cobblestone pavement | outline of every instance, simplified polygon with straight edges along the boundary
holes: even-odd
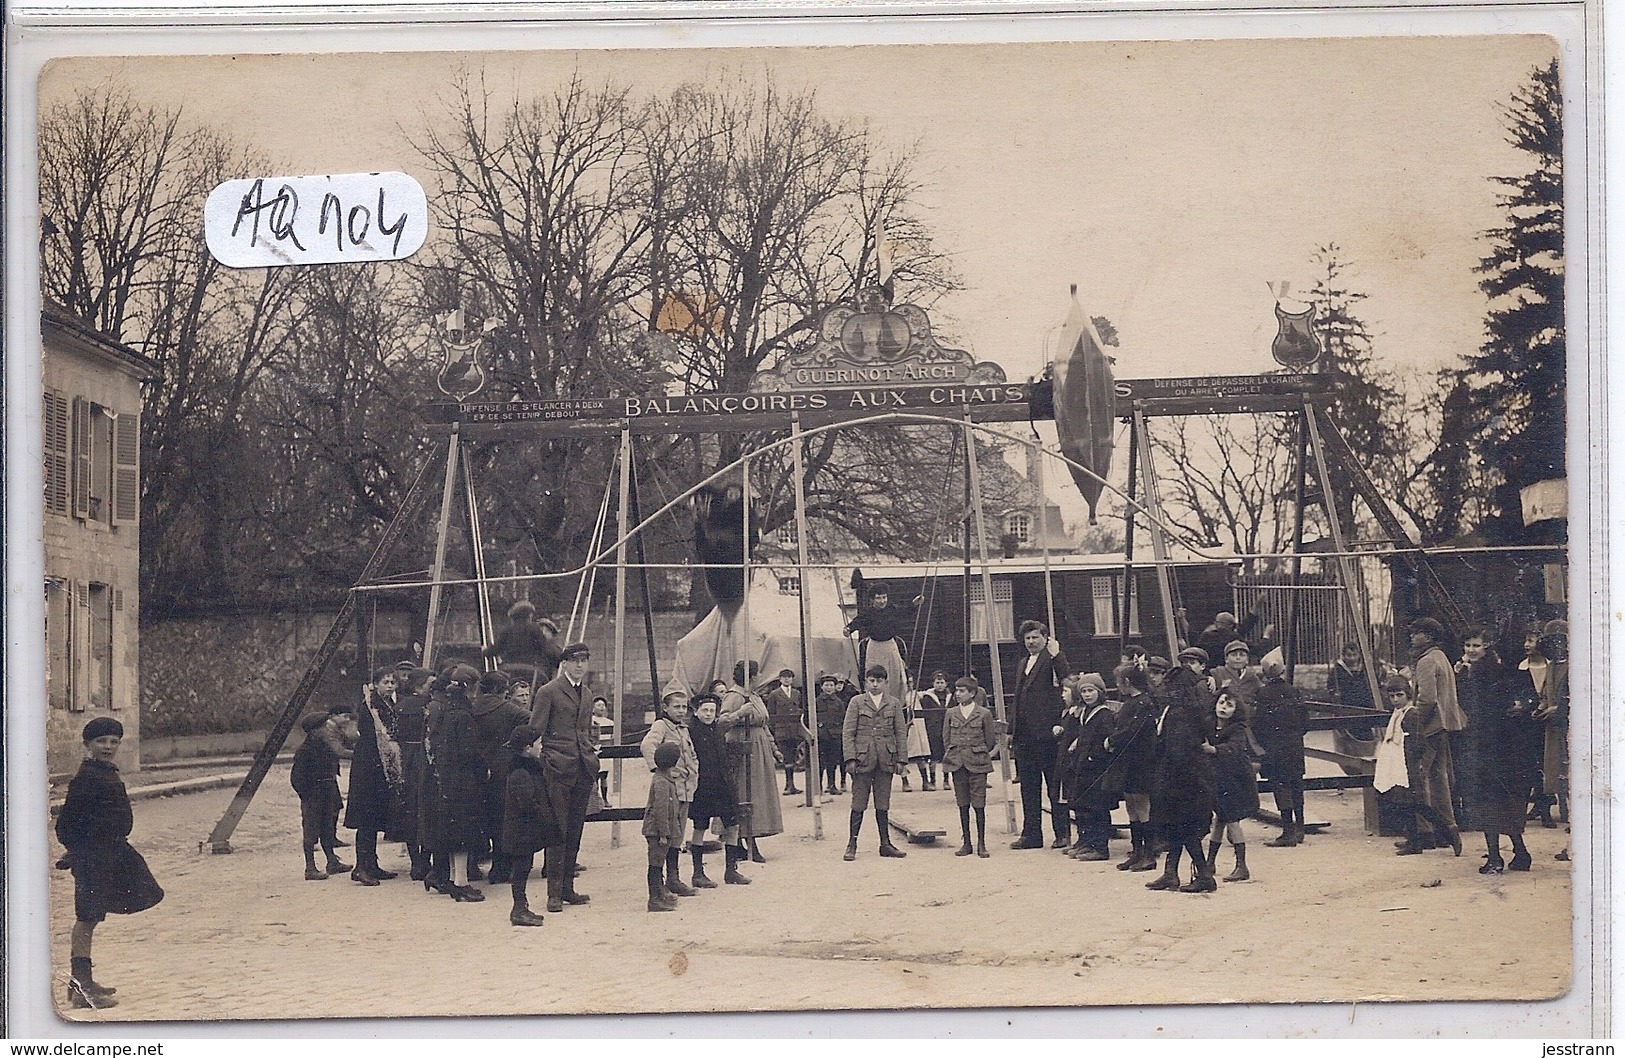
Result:
[[[1309,815],[1334,825],[1295,850],[1264,847],[1274,831],[1249,823],[1252,882],[1225,884],[1212,896],[1145,891],[1148,877],[1043,851],[1010,851],[996,774],[989,811],[991,859],[956,858],[957,818],[950,793],[896,793],[893,815],[948,830],[951,839],[929,847],[906,845],[906,860],[879,860],[870,813],[854,864],[840,860],[848,817],[844,796],[823,807],[825,841],[812,838],[812,811],[786,798],[787,834],[761,842],[770,863],[748,867],[754,884],[703,892],[669,915],[645,913],[644,846],[636,824],[622,825],[623,845],[612,849],[609,824],[589,826],[580,886],[593,900],[527,930],[508,926],[508,887],[486,887],[486,902],[461,905],[409,881],[399,845],[384,846],[384,863],[402,878],[368,889],[343,878],[303,881],[296,801],[281,765],[270,774],[223,856],[198,851],[234,791],[226,789],[139,802],[134,837],[169,896],[143,915],[109,918],[96,937],[96,976],[119,987],[120,1006],[109,1011],[61,1011],[74,1019],[135,1021],[660,1011],[932,1007],[1550,997],[1566,990],[1570,969],[1570,876],[1553,855],[1567,840],[1562,830],[1531,829],[1532,873],[1479,876],[1482,851],[1470,834],[1467,854],[1395,857],[1390,840],[1361,831],[1359,795],[1309,794]],[[72,888],[68,873],[53,871],[49,885],[56,1002],[63,1004]],[[641,803],[644,781],[630,765],[625,803]]]

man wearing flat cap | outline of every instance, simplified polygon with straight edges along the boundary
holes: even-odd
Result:
[[[555,913],[563,910],[564,904],[585,904],[589,898],[574,889],[574,873],[588,808],[599,769],[599,757],[593,746],[591,699],[584,682],[591,656],[587,644],[578,642],[564,647],[557,674],[534,695],[529,723],[540,730],[544,742],[542,764],[546,792],[562,830],[562,844],[547,847],[544,866],[548,888],[547,910]]]
[[[1446,634],[1440,622],[1428,616],[1411,622],[1411,647],[1417,658],[1414,668],[1416,707],[1423,747],[1419,768],[1422,776],[1422,790],[1418,792],[1426,803],[1433,807],[1452,829],[1457,825],[1452,806],[1453,766],[1450,750],[1449,733],[1464,730],[1468,720],[1459,706],[1454,668],[1442,649]]]

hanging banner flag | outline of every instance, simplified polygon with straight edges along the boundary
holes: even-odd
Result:
[[[1070,310],[1062,326],[1051,371],[1054,382],[1054,412],[1061,451],[1098,477],[1069,465],[1068,470],[1089,508],[1091,525],[1096,521],[1096,508],[1103,486],[1099,479],[1108,476],[1112,460],[1115,401],[1115,382],[1109,358],[1105,355],[1101,338],[1078,301],[1074,285]]]

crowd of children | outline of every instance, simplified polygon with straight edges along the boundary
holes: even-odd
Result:
[[[596,746],[605,733],[598,699],[585,698],[586,646],[563,647],[558,675],[544,687],[456,662],[433,674],[408,662],[374,672],[358,708],[344,703],[305,717],[289,780],[299,796],[305,879],[319,881],[342,872],[368,888],[397,877],[377,861],[379,839],[404,843],[413,879],[462,903],[486,899],[474,881],[509,884],[514,927],[542,926],[526,892],[537,852],[547,852],[548,912],[588,901],[574,889],[579,831],[591,800],[603,797]],[[647,843],[648,912],[663,912],[717,884],[705,872],[707,852],[725,852],[724,885],[749,885],[742,862],[766,863],[757,840],[784,830],[778,797],[795,793],[794,770],[816,742],[824,794],[853,793],[845,860],[852,860],[872,800],[882,858],[902,858],[889,833],[892,779],[915,767],[924,791],[951,783],[963,840],[954,855],[986,858],[987,779],[1002,748],[1032,753],[1033,739],[1012,745],[976,677],[934,672],[921,691],[895,696],[892,672],[878,662],[865,668],[863,689],[849,690],[842,675],[822,672],[815,682],[817,722],[810,721],[786,669],[764,702],[752,665],[696,694],[670,684],[639,750],[652,775],[641,827]],[[1188,893],[1215,892],[1218,854],[1228,840],[1235,860],[1226,882],[1249,881],[1245,822],[1260,811],[1258,778],[1268,780],[1282,821],[1276,848],[1302,843],[1306,704],[1275,651],[1254,668],[1246,641],[1229,641],[1216,668],[1202,646],[1185,647],[1174,662],[1129,647],[1107,683],[1099,673],[1073,674],[1042,624],[1026,622],[1041,632],[1017,681],[1048,670],[1060,709],[1052,728],[1056,848],[1078,861],[1109,861],[1115,808],[1125,808],[1131,845],[1119,871],[1163,870],[1145,888]],[[1529,817],[1551,827],[1550,804],[1567,816],[1568,627],[1556,620],[1498,652],[1481,626],[1466,630],[1459,662],[1444,660],[1437,622],[1414,622],[1415,670],[1382,672],[1387,720],[1376,749],[1374,784],[1404,830],[1400,856],[1445,846],[1462,855],[1461,828],[1470,824],[1485,836],[1484,874],[1532,869],[1522,831]],[[117,721],[100,717],[84,727],[85,759],[55,823],[76,886],[69,999],[74,1006],[103,1009],[118,1002],[91,974],[91,938],[106,914],[140,912],[164,894],[127,838],[134,818],[114,761],[123,732]],[[356,864],[339,859],[340,760],[351,756],[346,825],[356,831]],[[1358,698],[1357,650],[1332,680]],[[1030,817],[1016,849],[1042,847],[1040,821]],[[679,874],[685,845],[692,865],[688,883]]]

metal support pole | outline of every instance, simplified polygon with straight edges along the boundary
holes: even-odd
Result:
[[[1169,659],[1177,658],[1179,647],[1175,620],[1168,550],[1161,510],[1159,492],[1143,410],[1140,402],[1135,402],[1133,413],[1140,458],[1143,465],[1145,502],[1155,557],[1157,561],[1157,577],[1162,606]],[[1130,614],[1124,613],[1123,619],[1126,626]]]
[[[1034,450],[1035,486],[1037,494],[1035,505],[1035,514],[1039,528],[1039,538],[1042,555],[1046,607],[1047,627],[1051,635],[1056,637],[1058,642],[1060,633],[1055,620],[1055,607],[1047,528],[1047,499],[1044,466],[1047,454],[1041,449]]]
[[[199,849],[222,855],[232,852],[230,838],[249,806],[348,631],[356,608],[357,592],[348,592],[321,646],[258,751],[234,798]],[[425,462],[358,578],[358,583],[367,583],[376,577],[421,505],[426,491],[423,487],[429,466]]]
[[[486,575],[486,570],[477,499],[473,485],[471,465],[466,450],[461,455],[461,473],[467,508],[467,530],[476,585],[477,606],[482,639],[482,647],[489,647],[495,640],[495,630]],[[486,658],[484,664],[487,669],[495,667],[495,658]]]
[[[1124,516],[1125,523],[1124,568],[1121,598],[1121,610],[1122,618],[1119,623],[1119,656],[1125,652],[1129,637],[1129,619],[1137,592],[1135,584],[1134,542],[1138,496],[1136,492],[1138,465],[1138,420],[1131,422],[1129,444],[1127,476],[1127,499]],[[1177,661],[1177,654],[1169,659]]]
[[[984,598],[984,624],[987,635],[996,717],[1007,732],[1000,735],[1000,757],[1008,835],[1017,833],[1017,823],[1010,778],[1010,742],[1003,691],[1002,664],[998,650],[998,631],[995,627],[993,595],[982,506],[980,476],[975,456],[974,438],[967,408],[964,430],[971,492],[972,518],[975,526]]]
[[[972,658],[972,628],[970,602],[972,519],[980,516],[972,502],[972,487],[969,467],[972,438],[968,429],[960,436],[966,447],[966,471],[964,483],[964,505],[966,514],[962,524],[962,553],[963,557],[962,580],[963,647],[962,674],[969,675],[973,673]]]
[[[817,736],[818,726],[816,687],[812,670],[809,637],[811,625],[808,572],[808,528],[806,510],[803,445],[801,439],[800,412],[792,412],[791,424],[793,477],[794,481],[799,589],[799,606],[802,626],[801,661],[809,731],[808,773],[806,777],[806,804],[813,809],[813,835],[815,840],[824,840],[820,796],[821,766]]]
[[[639,572],[640,588],[644,617],[644,626],[652,695],[659,701],[662,685],[659,679],[657,653],[652,615],[652,595],[649,582],[649,571],[642,532],[638,531],[633,541]],[[634,461],[632,465],[630,497],[632,525],[642,526],[639,483]]]
[[[1297,657],[1296,629],[1297,617],[1297,590],[1302,576],[1302,550],[1305,516],[1308,436],[1306,422],[1311,412],[1307,402],[1302,402],[1296,424],[1294,525],[1291,548],[1290,574],[1285,625],[1281,639],[1288,683],[1293,682]]]
[[[430,599],[421,666],[432,671],[437,622],[442,598],[442,580],[444,573],[451,509],[455,489],[461,445],[459,435],[460,423],[452,423],[447,452],[447,463],[444,477],[434,559],[431,574]]]
[[[627,542],[623,524],[616,552],[616,572],[613,671],[613,742],[618,746],[622,740],[625,685],[625,599],[627,572],[626,556]],[[629,497],[632,442],[629,424],[623,420],[619,464],[618,525],[629,510]],[[620,806],[623,774],[622,760],[616,757],[611,768],[612,797],[615,808]],[[619,820],[612,822],[611,848],[619,848],[621,843],[620,824]]]
[[[1360,646],[1368,686],[1374,705],[1385,701],[1380,689],[1368,625],[1369,617],[1362,593],[1357,593],[1355,587],[1357,576],[1353,560],[1347,553],[1345,534],[1329,494],[1330,482],[1321,438],[1314,414],[1310,412],[1303,417],[1315,461],[1316,473],[1335,550],[1339,553],[1337,561],[1356,636]]]
[[[742,631],[737,653],[744,665],[744,675],[740,688],[751,694],[754,690],[750,674],[751,650],[750,598],[751,592],[750,547],[751,517],[750,460],[748,455],[741,459],[742,517],[743,540],[742,544],[741,567],[743,578],[743,594],[740,611],[740,627]]]

